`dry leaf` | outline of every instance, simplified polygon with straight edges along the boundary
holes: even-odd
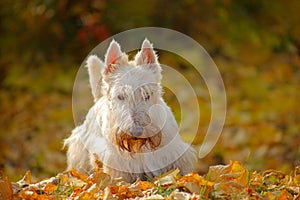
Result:
[[[171,199],[178,200],[187,200],[191,199],[191,197],[192,195],[188,193],[184,192],[181,192],[176,191],[172,192],[169,198]]]
[[[49,183],[44,187],[43,191],[44,193],[49,194],[53,193],[56,189],[57,191],[58,186],[51,183]]]
[[[88,180],[88,176],[84,174],[79,173],[74,169],[72,169],[69,171],[72,176],[85,182],[89,181]]]
[[[295,183],[300,185],[300,166],[297,166],[294,171],[294,179]]]
[[[217,183],[214,185],[214,189],[218,191],[222,194],[238,194],[244,190],[245,188],[244,186],[236,182],[232,181],[228,181],[228,182],[221,183]]]
[[[0,173],[0,199],[7,200],[9,200],[13,198],[13,192],[11,183],[8,178],[9,177],[4,176],[4,175],[1,171]]]
[[[21,199],[53,199],[53,197],[60,199],[115,199],[202,199],[230,199],[234,198],[239,199],[295,199],[299,198],[300,187],[296,177],[299,176],[298,167],[295,171],[294,176],[287,175],[281,172],[274,170],[268,170],[263,173],[251,172],[244,167],[239,161],[230,161],[230,164],[226,165],[212,166],[208,174],[204,177],[196,173],[191,173],[181,177],[179,174],[179,169],[172,170],[154,179],[154,182],[144,181],[138,180],[132,184],[122,181],[122,179],[111,179],[109,175],[105,174],[102,170],[97,168],[89,177],[74,170],[69,171],[39,182],[31,183],[30,172],[26,172],[25,176],[18,182],[13,184],[15,188],[13,192],[9,181],[1,176],[0,189],[1,195],[5,194],[6,199],[13,198],[12,194]]]
[[[109,187],[107,187],[104,189],[104,193],[103,200],[114,200],[115,198],[113,196]]]
[[[147,190],[151,188],[153,188],[154,185],[152,183],[145,181],[139,181],[141,180],[137,181],[128,187],[132,190],[135,191],[143,191]]]
[[[102,169],[98,168],[97,168],[93,171],[95,172],[88,177],[88,181],[89,181],[93,183],[97,183],[97,187],[98,186],[102,189],[104,189],[109,183],[110,185],[112,181],[110,176],[108,174],[104,173]]]
[[[240,176],[236,178],[235,181],[245,186],[248,184],[249,180],[249,171],[243,166],[242,166],[240,162],[237,161],[233,162],[231,169],[231,173],[233,174],[237,174]]]
[[[31,173],[28,169],[22,179],[17,182],[17,183],[21,188],[26,186],[30,184],[31,182]]]
[[[70,196],[71,197],[75,197],[79,196],[82,191],[82,189],[80,188],[75,188],[73,192]]]
[[[221,175],[230,173],[231,168],[232,164],[232,162],[228,165],[221,165],[211,166],[209,167],[208,180],[212,181],[213,182],[219,181],[218,180],[221,176]]]
[[[175,169],[174,169],[168,172],[163,174],[156,178],[155,184],[162,185],[162,186],[167,185],[174,183],[179,176],[179,174],[180,170],[177,168]]]

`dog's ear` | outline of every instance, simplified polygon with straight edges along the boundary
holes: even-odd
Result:
[[[101,94],[100,87],[101,81],[101,77],[102,79],[101,73],[104,71],[105,67],[104,63],[95,55],[90,55],[92,56],[89,56],[86,63],[87,63],[86,67],[88,68],[89,79],[90,85],[94,99],[95,101],[100,98]]]
[[[146,65],[150,67],[156,73],[160,74],[161,70],[161,68],[158,62],[158,59],[156,54],[151,43],[150,43],[148,39],[145,39],[142,44],[141,50],[139,51],[135,57],[135,61],[137,65]]]
[[[138,52],[135,58],[135,60],[138,65],[153,64],[158,64],[157,57],[153,49],[153,47],[151,43],[150,43],[148,39],[145,39],[142,44],[141,51]]]
[[[116,69],[117,65],[120,64],[121,60],[125,57],[127,58],[125,54],[123,53],[122,52],[119,44],[114,40],[112,40],[112,41],[110,44],[105,56],[105,64],[106,66],[105,73],[108,74],[112,72]]]

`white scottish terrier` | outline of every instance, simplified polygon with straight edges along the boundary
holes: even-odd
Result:
[[[193,171],[197,158],[196,151],[186,143],[182,141],[178,133],[178,126],[170,109],[166,104],[162,97],[161,78],[161,68],[151,43],[145,38],[140,51],[136,55],[134,61],[129,61],[127,55],[121,51],[120,45],[114,40],[111,42],[106,54],[104,63],[95,54],[88,57],[87,62],[90,84],[95,103],[89,111],[83,124],[74,129],[71,136],[65,140],[65,144],[68,148],[67,156],[68,168],[74,168],[81,172],[90,173],[93,168],[97,166],[98,160],[102,162],[104,171],[114,177],[123,177],[126,181],[131,182],[135,180],[139,177],[142,179],[155,177],[173,168],[179,168],[182,174]]]

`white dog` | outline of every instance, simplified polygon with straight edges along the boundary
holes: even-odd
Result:
[[[171,111],[162,98],[161,77],[161,67],[152,46],[146,38],[142,45],[141,51],[137,53],[133,61],[129,61],[127,55],[121,51],[120,45],[114,40],[111,42],[106,54],[104,63],[96,55],[88,56],[87,65],[91,88],[95,103],[89,111],[83,124],[74,129],[71,136],[65,140],[65,144],[68,148],[67,156],[68,168],[75,168],[81,172],[90,173],[92,169],[96,166],[95,159],[99,159],[103,164],[104,171],[114,177],[123,177],[126,181],[131,182],[135,180],[139,177],[143,179],[157,176],[173,168],[178,167],[183,174],[193,171],[197,158],[196,151],[189,145],[183,142],[178,133],[178,126]]]

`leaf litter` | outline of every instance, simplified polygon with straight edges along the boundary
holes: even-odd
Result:
[[[0,173],[0,199],[36,199],[40,200],[55,199],[103,199],[107,200],[114,199],[142,199],[146,200],[155,199],[233,199],[300,199],[300,166],[296,167],[293,173],[289,175],[275,170],[267,170],[263,172],[250,171],[237,161],[230,161],[229,165],[221,165],[211,166],[207,174],[203,175],[196,173],[190,173],[181,177],[179,169],[174,169],[153,179],[147,181],[137,180],[133,183],[127,183],[121,178],[113,179],[100,168],[96,168],[93,173],[89,176],[80,173],[73,169],[60,173],[53,177],[36,182],[31,182],[31,174],[28,170],[23,178],[17,182],[10,182],[8,177]]]

